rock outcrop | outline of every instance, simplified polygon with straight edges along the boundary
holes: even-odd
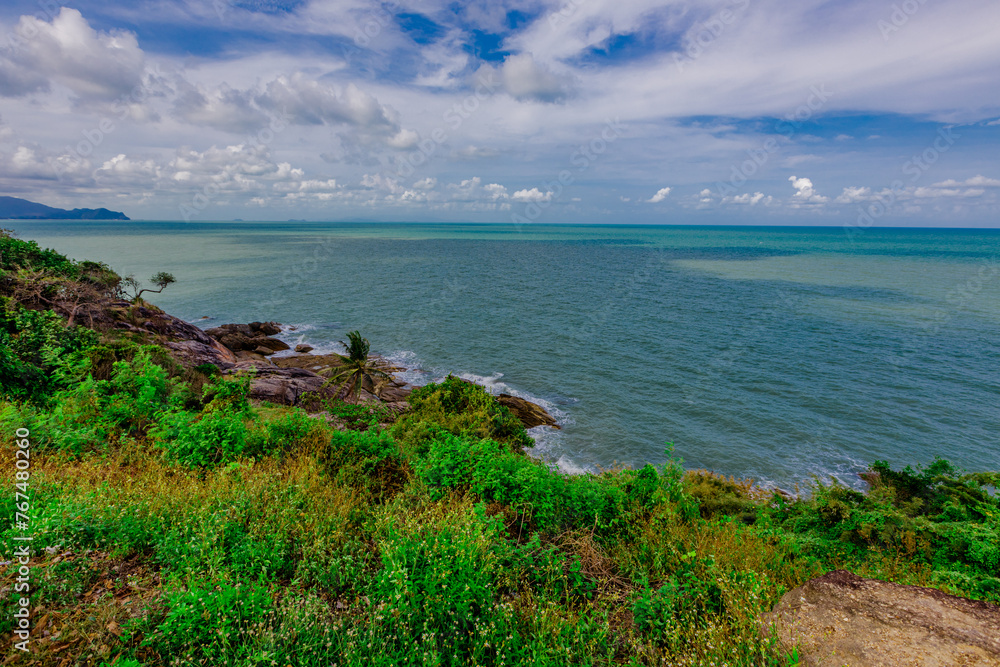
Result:
[[[509,409],[524,424],[525,428],[531,428],[542,425],[549,426],[558,429],[560,428],[555,419],[542,407],[525,399],[502,393],[495,397],[499,403]]]
[[[333,388],[324,387],[325,378],[311,371],[299,368],[280,368],[250,361],[236,364],[225,372],[231,374],[249,371],[253,372],[249,397],[253,399],[284,405],[301,405],[307,395],[333,397]]]
[[[215,338],[233,353],[250,352],[266,356],[275,352],[290,349],[289,345],[282,341],[271,337],[281,331],[279,323],[274,322],[254,322],[247,324],[226,324],[206,330],[207,334]]]
[[[77,317],[77,321],[98,330],[122,330],[151,336],[154,341],[173,351],[176,359],[182,364],[189,367],[210,363],[222,368],[227,368],[238,361],[235,354],[201,329],[187,322],[148,305],[134,304],[124,301],[110,301],[97,304]]]
[[[1000,666],[1000,606],[956,597],[934,589],[896,584],[863,578],[839,569],[812,580],[784,595],[771,613],[761,616],[764,632],[776,631],[782,646],[788,652],[797,647],[803,665],[811,667],[907,667]]]

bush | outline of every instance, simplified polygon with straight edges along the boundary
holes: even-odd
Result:
[[[43,404],[56,390],[69,388],[81,374],[81,352],[97,342],[97,334],[81,327],[66,327],[62,318],[54,312],[23,309],[9,298],[0,297],[0,397],[15,400],[28,400]]]
[[[212,466],[233,461],[238,458],[253,453],[247,451],[248,430],[246,421],[253,416],[249,403],[249,377],[232,378],[218,377],[204,388],[204,396],[208,403],[200,413],[194,413],[175,406],[160,415],[156,426],[150,432],[171,459],[191,467]]]
[[[426,442],[429,424],[454,434],[483,439],[490,439],[507,444],[515,449],[532,447],[534,442],[518,418],[481,387],[449,375],[441,384],[431,384],[415,389],[407,398],[412,410],[394,426],[394,433],[398,439],[414,441],[419,447]]]
[[[54,393],[50,410],[37,412],[33,419],[32,429],[40,445],[79,454],[87,450],[104,449],[123,436],[143,435],[166,404],[171,388],[165,370],[153,363],[148,352],[144,350],[131,361],[114,362],[110,380],[96,380],[89,373],[77,381],[74,388]],[[88,361],[81,357],[81,368],[87,368]]]

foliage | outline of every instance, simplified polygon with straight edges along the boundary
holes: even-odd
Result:
[[[92,331],[79,327],[65,327],[61,317],[51,311],[25,310],[10,298],[0,297],[0,396],[8,399],[44,402],[54,391],[67,388],[76,378],[71,369],[79,363],[80,353],[97,343],[97,337]]]
[[[248,430],[246,422],[252,415],[248,399],[250,383],[248,377],[232,379],[220,377],[204,388],[204,399],[208,403],[201,412],[197,413],[176,407],[163,413],[150,434],[160,444],[171,459],[191,467],[216,465],[233,461],[242,456],[256,453],[248,450]]]
[[[193,664],[326,666],[413,665],[793,665],[798,654],[785,655],[759,631],[759,619],[785,592],[832,568],[1000,603],[1000,472],[961,472],[944,460],[898,470],[879,460],[866,475],[867,491],[819,481],[799,498],[705,471],[686,471],[669,446],[663,464],[580,475],[565,475],[523,453],[532,442],[518,420],[484,389],[452,377],[412,392],[409,411],[385,429],[388,414],[375,407],[328,400],[326,420],[295,408],[251,404],[248,377],[224,375],[215,367],[179,370],[160,347],[90,332],[47,306],[65,280],[80,282],[103,271],[0,233],[3,300],[0,316],[0,457],[12,464],[16,428],[31,431],[32,581],[40,582],[31,602],[61,624],[37,643],[38,653],[16,664],[56,664],[69,655],[86,664],[147,665]],[[19,544],[14,493],[0,497],[0,546],[9,553]],[[367,342],[353,331],[346,359],[367,364]],[[0,569],[0,588],[11,591],[17,566]],[[37,303],[17,302],[16,295],[37,294]]]
[[[216,586],[200,586],[184,591],[168,592],[166,603],[169,610],[163,620],[142,643],[158,653],[182,664],[231,664],[261,656],[256,641],[263,635],[264,623],[273,613],[273,602],[266,589],[253,584],[235,584],[222,583]]]
[[[368,340],[361,337],[358,331],[348,332],[348,342],[341,342],[348,352],[348,356],[338,355],[342,364],[332,370],[327,383],[338,387],[338,398],[353,397],[355,403],[366,384],[370,386],[372,393],[377,396],[386,382],[392,379],[387,370],[387,365],[382,360],[369,358],[370,345]]]
[[[394,426],[394,433],[401,439],[412,440],[419,446],[433,438],[435,429],[443,429],[456,435],[463,435],[505,443],[516,449],[531,447],[534,443],[521,422],[506,407],[499,404],[494,397],[481,387],[449,375],[443,382],[416,388],[407,399],[412,409]]]

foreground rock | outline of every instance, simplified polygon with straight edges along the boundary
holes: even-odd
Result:
[[[309,370],[297,368],[281,368],[250,361],[242,361],[225,372],[231,374],[253,370],[249,398],[284,405],[303,405],[308,397],[321,398],[333,398],[334,392],[332,388],[323,386],[327,379]]]
[[[509,409],[524,424],[525,428],[531,428],[542,425],[559,429],[560,427],[552,416],[542,407],[525,399],[502,393],[495,397],[499,403]]]
[[[281,331],[279,323],[273,322],[252,322],[248,324],[226,324],[206,330],[207,334],[215,338],[223,345],[234,353],[248,352],[266,356],[278,351],[291,349],[289,345],[282,341],[271,337]]]
[[[75,315],[78,322],[100,331],[116,330],[142,334],[172,351],[175,359],[184,366],[193,367],[203,364],[213,364],[221,368],[227,368],[238,361],[235,354],[201,329],[185,321],[168,314],[154,307],[142,304],[133,304],[126,301],[109,301],[93,304]]]
[[[812,667],[907,667],[1000,666],[1000,607],[988,603],[951,596],[934,589],[901,585],[863,578],[839,569],[813,580],[785,594],[771,613],[761,616],[765,632],[775,629],[782,646],[789,653],[797,645],[802,664]]]

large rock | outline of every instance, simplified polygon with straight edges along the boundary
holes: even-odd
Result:
[[[761,616],[765,632],[775,630],[783,648],[788,652],[797,646],[802,664],[812,667],[909,667],[1000,666],[1000,606],[948,595],[935,589],[901,585],[863,578],[839,569],[812,580],[784,595],[771,613]]]
[[[206,330],[207,334],[214,337],[230,350],[237,353],[247,351],[262,354],[271,354],[278,351],[291,349],[284,341],[269,337],[280,332],[280,325],[275,322],[253,322],[248,324],[226,324]]]
[[[501,393],[496,396],[496,400],[502,405],[506,407],[524,424],[525,428],[530,428],[541,425],[550,426],[557,429],[561,428],[554,419],[543,407],[524,399],[507,394]]]
[[[320,396],[333,396],[331,388],[323,386],[327,379],[308,370],[297,368],[281,368],[252,361],[242,361],[226,371],[226,374],[232,374],[253,369],[249,398],[285,405],[301,405],[307,394],[316,394]]]
[[[167,341],[164,346],[174,352],[172,356],[185,366],[192,367],[207,364],[213,364],[221,369],[227,369],[239,361],[234,353],[213,339],[209,345],[193,340],[184,340],[182,341]]]

